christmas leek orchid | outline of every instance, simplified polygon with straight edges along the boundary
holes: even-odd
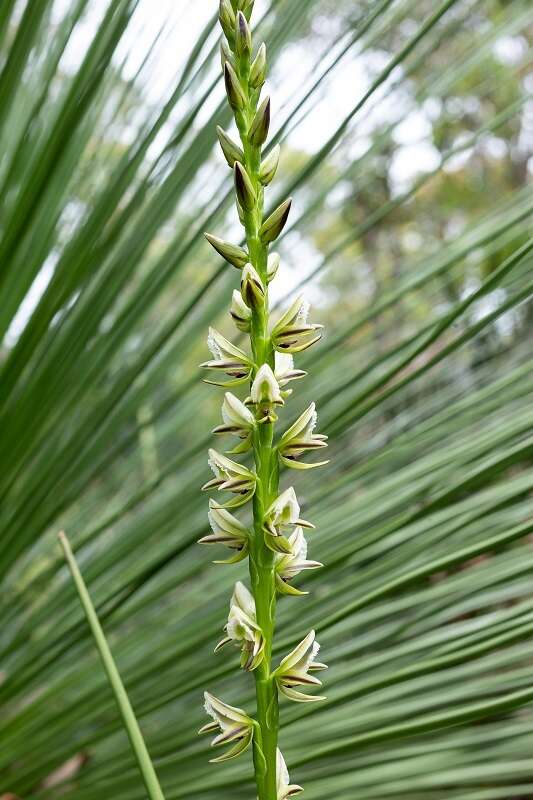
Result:
[[[241,668],[248,670],[254,670],[260,663],[263,657],[264,649],[264,641],[262,633],[256,622],[255,600],[246,587],[240,582],[236,582],[231,601],[228,621],[225,627],[226,636],[218,643],[215,652],[232,641],[238,643],[241,648]]]
[[[318,648],[313,631],[273,671],[272,655],[277,596],[304,594],[290,583],[299,573],[322,566],[318,561],[309,560],[303,529],[315,527],[300,517],[300,504],[293,488],[280,489],[280,467],[306,469],[324,464],[301,461],[307,451],[326,447],[326,436],[315,433],[316,411],[312,403],[276,442],[274,427],[292,390],[287,386],[307,373],[295,366],[292,354],[308,349],[320,339],[322,325],[308,322],[308,304],[300,297],[270,326],[269,285],[280,273],[280,255],[269,249],[285,230],[291,207],[290,197],[266,214],[264,192],[278,171],[280,145],[262,150],[268,139],[272,107],[271,98],[259,96],[266,77],[267,53],[263,43],[254,54],[250,24],[254,0],[220,0],[219,18],[225,37],[221,47],[222,69],[228,102],[233,112],[241,142],[219,127],[217,132],[224,159],[232,171],[238,217],[244,229],[244,242],[236,245],[209,233],[206,240],[229,264],[241,271],[239,286],[233,292],[229,314],[238,332],[249,336],[249,346],[238,346],[211,328],[207,342],[213,358],[201,365],[216,377],[205,382],[231,387],[247,384],[249,396],[241,398],[227,391],[222,404],[222,424],[214,429],[216,435],[234,435],[239,441],[229,455],[243,455],[247,464],[241,464],[214,450],[209,450],[209,464],[215,476],[202,489],[232,494],[224,504],[210,499],[209,519],[213,532],[199,540],[203,544],[226,546],[233,554],[224,564],[248,558],[251,592],[241,580],[235,584],[223,638],[215,651],[234,643],[240,650],[240,667],[253,672],[256,686],[256,719],[206,693],[205,710],[214,720],[201,730],[219,732],[211,744],[231,744],[230,749],[216,761],[235,757],[252,743],[258,800],[286,800],[301,791],[301,787],[290,782],[286,764],[278,748],[279,695],[301,702],[321,699],[294,688],[321,685],[312,672],[325,666],[316,662]],[[232,511],[251,504],[251,521],[238,519]]]
[[[324,699],[323,697],[303,693],[294,689],[295,686],[313,687],[321,685],[321,681],[308,673],[326,669],[326,665],[315,660],[320,648],[315,636],[315,632],[311,631],[281,662],[274,675],[280,691],[289,699],[298,702],[312,702]]]
[[[233,745],[226,753],[216,758],[211,759],[212,763],[222,762],[235,757],[246,750],[253,738],[254,726],[254,721],[242,710],[225,703],[206,691],[204,697],[204,707],[207,714],[212,717],[213,721],[205,725],[199,730],[200,734],[218,732],[210,745],[215,746],[227,744]]]

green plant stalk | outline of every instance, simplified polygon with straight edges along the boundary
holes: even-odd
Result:
[[[82,606],[92,633],[111,687],[113,692],[137,762],[150,800],[165,800],[154,768],[132,707],[90,597],[66,535],[62,531],[58,537],[67,562]]]
[[[258,426],[253,435],[253,454],[258,481],[253,503],[254,530],[250,550],[249,564],[252,592],[255,601],[257,622],[263,633],[265,644],[264,658],[255,673],[258,730],[255,735],[258,746],[254,750],[254,765],[259,800],[277,800],[276,757],[279,721],[277,687],[271,676],[271,655],[276,613],[275,554],[266,546],[262,525],[266,511],[279,492],[279,473],[277,456],[273,449],[274,424],[265,423]],[[250,339],[252,355],[256,365],[268,364],[274,371],[275,363],[274,351],[268,331],[269,315],[268,309],[267,248],[260,240],[259,233],[263,215],[263,188],[259,179],[260,149],[250,145],[248,131],[258,106],[248,94],[246,107],[236,118],[244,153],[244,165],[252,182],[256,197],[255,207],[244,213],[246,239],[251,262],[257,271],[265,288],[265,300],[263,305],[252,312]],[[250,61],[242,58],[239,67],[239,77],[246,86]],[[254,368],[252,380],[257,372]]]

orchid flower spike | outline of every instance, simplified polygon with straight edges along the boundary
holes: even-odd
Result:
[[[246,670],[253,670],[263,661],[264,649],[264,638],[261,630],[256,621],[256,611],[254,599],[244,584],[239,581],[235,585],[230,604],[230,610],[227,623],[224,628],[226,635],[216,646],[215,653],[219,651],[223,646],[233,641],[241,647],[241,667]]]
[[[299,518],[300,511],[300,507],[293,487],[290,487],[278,496],[267,510],[263,523],[263,528],[266,534],[265,541],[268,547],[276,552],[291,554],[291,546],[289,542],[282,533],[286,529],[298,525],[304,527],[311,528],[315,527],[310,523]]]
[[[210,500],[210,506],[208,516],[212,531],[213,532],[197,541],[201,544],[212,545],[223,545],[237,552],[234,556],[222,561],[216,561],[213,563],[222,564],[229,564],[236,563],[244,559],[248,555],[249,545],[249,531],[242,523],[227,510],[218,506],[213,500]]]
[[[315,632],[313,629],[282,661],[273,674],[277,683],[280,692],[290,699],[296,702],[314,702],[326,698],[318,696],[308,695],[295,690],[294,686],[320,686],[322,681],[308,673],[315,671],[327,669],[327,665],[320,663],[315,660],[320,648],[315,636]]]
[[[323,566],[322,562],[307,560],[307,543],[302,528],[298,525],[288,539],[288,540],[292,552],[286,554],[282,553],[277,556],[276,561],[276,587],[280,593],[295,596],[301,596],[308,593],[298,590],[290,585],[290,581],[303,570],[307,570],[319,568]]]
[[[311,404],[296,421],[282,436],[278,445],[278,451],[280,459],[285,466],[296,469],[309,469],[327,464],[328,461],[309,463],[297,461],[298,456],[310,450],[326,447],[327,436],[313,433],[317,422],[317,415],[314,402]]]
[[[228,391],[225,395],[221,411],[224,424],[216,427],[213,431],[214,434],[233,434],[243,441],[231,451],[231,454],[240,454],[248,451],[252,444],[252,433],[255,427],[255,419],[251,412],[236,396]]]
[[[205,703],[204,707],[207,714],[212,717],[213,721],[205,725],[199,730],[198,734],[209,733],[219,731],[218,735],[211,741],[211,746],[226,744],[234,744],[225,754],[211,760],[211,763],[219,763],[236,757],[246,750],[252,740],[254,731],[254,721],[241,709],[228,705],[206,691],[204,695]]]
[[[209,491],[213,489],[224,490],[231,492],[239,496],[218,507],[224,508],[237,507],[247,502],[254,494],[256,486],[256,475],[245,467],[218,453],[215,449],[210,449],[208,462],[215,476],[202,487],[202,491]]]
[[[205,380],[206,383],[225,386],[236,386],[248,381],[253,368],[253,362],[246,353],[234,345],[213,328],[210,328],[207,343],[214,358],[201,364],[202,368],[213,370],[225,373],[230,379],[229,381]]]
[[[293,303],[272,329],[271,337],[274,347],[281,352],[297,353],[305,350],[321,339],[321,334],[316,332],[321,330],[323,325],[308,323],[307,318],[309,310],[309,304],[300,296]]]
[[[287,767],[283,755],[278,747],[276,755],[277,792],[277,800],[284,800],[295,796],[304,790],[301,786],[294,784],[290,784],[290,779]]]

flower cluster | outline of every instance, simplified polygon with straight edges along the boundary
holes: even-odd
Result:
[[[269,285],[280,272],[280,256],[269,249],[283,232],[290,213],[290,197],[271,212],[264,214],[264,191],[276,174],[281,153],[278,144],[263,154],[270,130],[271,98],[260,96],[266,75],[266,48],[263,43],[254,55],[250,22],[254,0],[220,0],[219,18],[225,37],[221,50],[223,75],[228,101],[233,112],[240,142],[220,127],[216,130],[222,153],[233,174],[238,217],[244,229],[244,242],[235,244],[208,233],[205,237],[218,254],[241,273],[239,285],[233,292],[229,314],[239,334],[247,334],[250,346],[235,344],[211,327],[207,345],[213,357],[201,365],[210,375],[205,382],[232,389],[247,384],[248,395],[240,397],[226,390],[221,409],[222,423],[213,430],[214,435],[233,437],[236,444],[223,454],[211,448],[208,462],[214,476],[202,488],[217,495],[209,500],[210,532],[199,540],[201,544],[225,546],[232,552],[228,559],[214,563],[234,563],[248,558],[251,592],[240,580],[235,583],[224,633],[214,652],[232,644],[240,650],[240,666],[255,675],[258,696],[257,719],[206,692],[205,710],[213,719],[200,732],[217,732],[212,745],[231,745],[215,762],[233,758],[252,745],[259,800],[285,800],[301,791],[301,786],[291,784],[283,756],[277,747],[278,699],[280,695],[298,703],[324,699],[307,692],[321,683],[313,673],[326,667],[316,660],[319,648],[313,630],[273,669],[271,663],[276,595],[302,596],[306,593],[291,584],[300,572],[321,567],[320,562],[308,559],[304,530],[315,527],[300,516],[300,505],[293,487],[279,489],[280,468],[309,469],[325,465],[325,461],[305,461],[307,452],[327,447],[327,437],[315,432],[317,416],[314,402],[276,439],[275,424],[293,389],[287,386],[307,374],[296,367],[292,356],[306,350],[320,340],[323,326],[309,321],[309,305],[299,296],[272,325],[269,318]],[[253,517],[247,524],[232,513],[250,503]],[[244,456],[245,464],[228,456]]]

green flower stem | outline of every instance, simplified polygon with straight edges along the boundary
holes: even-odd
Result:
[[[253,452],[258,480],[253,504],[254,532],[249,561],[252,591],[256,606],[256,618],[265,639],[264,659],[255,671],[258,731],[255,736],[254,763],[259,800],[277,800],[276,757],[278,734],[278,698],[277,687],[271,675],[271,656],[275,622],[276,600],[274,553],[266,546],[263,530],[264,513],[279,493],[279,474],[277,458],[273,448],[274,424],[264,423],[257,427],[253,437]],[[252,379],[260,366],[266,363],[274,370],[274,352],[268,331],[268,309],[267,248],[261,241],[259,235],[263,214],[263,188],[259,179],[261,149],[250,145],[247,132],[257,109],[257,102],[248,92],[246,109],[236,115],[244,153],[244,165],[251,180],[256,196],[255,206],[244,214],[246,237],[250,261],[259,274],[265,288],[265,300],[263,306],[253,310],[250,335],[251,349],[256,366]],[[249,61],[241,58],[238,72],[244,86],[248,83]]]
[[[112,689],[147,791],[150,800],[165,800],[138,723],[118,671],[87,589],[65,533],[59,533],[59,540],[72,575],[77,592],[92,633]]]

